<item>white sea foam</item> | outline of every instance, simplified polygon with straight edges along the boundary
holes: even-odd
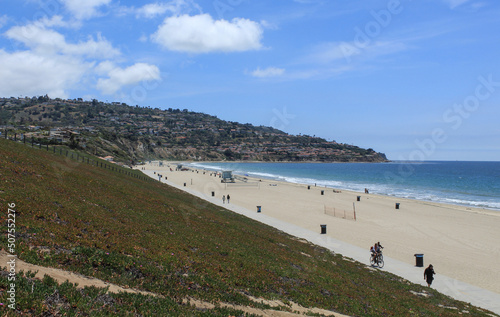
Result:
[[[251,172],[239,171],[235,171],[236,174],[247,174],[250,176],[259,178],[257,177],[259,177],[267,179],[279,180],[283,180],[285,178],[281,176],[275,174],[260,172]]]
[[[187,166],[190,166],[195,168],[208,170],[215,171],[219,171],[226,170],[222,167],[224,166],[212,165],[207,165],[200,163],[188,163]]]
[[[286,174],[304,174],[308,171],[307,167],[299,171],[295,168],[287,165],[282,169],[273,167],[273,172],[265,171],[266,167],[265,164],[255,165],[255,168],[251,165],[224,163],[220,164],[214,163],[191,163],[194,167],[220,171],[223,170],[233,170],[233,173],[241,175],[247,175],[252,177],[283,181],[291,183],[308,185],[360,192],[364,192],[365,188],[369,189],[370,193],[375,194],[419,200],[451,204],[489,209],[500,210],[500,202],[498,198],[489,196],[481,197],[482,194],[461,193],[450,188],[441,188],[423,187],[417,184],[411,185],[404,183],[384,182],[379,179],[371,182],[326,179],[322,179],[311,177],[291,176]],[[420,164],[434,165],[437,163],[431,162],[417,162]]]

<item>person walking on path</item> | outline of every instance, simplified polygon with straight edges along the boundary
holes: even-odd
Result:
[[[230,196],[228,193],[227,198],[227,202],[229,205],[230,201]]]
[[[434,278],[434,277],[432,276],[436,274],[433,268],[432,264],[431,264],[425,269],[424,274],[424,278],[426,281],[428,285],[428,287],[430,287]]]
[[[224,194],[222,198],[223,204],[225,203],[226,197]]]

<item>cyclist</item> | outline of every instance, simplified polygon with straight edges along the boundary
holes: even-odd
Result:
[[[382,253],[382,251],[383,247],[381,246],[380,242],[378,242],[373,245],[370,250],[372,254],[372,258],[374,262],[375,261],[378,255]]]
[[[376,253],[375,248],[375,246],[373,245],[370,247],[371,257],[373,261],[375,258]]]

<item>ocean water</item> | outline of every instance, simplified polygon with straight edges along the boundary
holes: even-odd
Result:
[[[427,161],[423,162],[358,163],[193,163],[189,165],[210,170],[231,170],[234,174],[247,175],[253,177],[270,179],[294,183],[307,184],[363,192],[366,187],[371,193],[413,199],[491,209],[500,211],[500,162]]]

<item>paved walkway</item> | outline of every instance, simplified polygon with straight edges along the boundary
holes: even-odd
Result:
[[[316,245],[321,246],[344,256],[369,265],[369,251],[319,233],[319,227],[317,233],[265,215],[264,213],[259,213],[231,204],[222,204],[220,198],[210,197],[186,187],[179,186],[169,181],[162,181],[162,182],[229,210],[273,227],[296,237],[305,239]],[[456,299],[491,311],[500,315],[500,294],[495,293],[448,277],[437,274],[432,287],[442,293]],[[427,285],[423,278],[423,273],[424,269],[393,259],[384,256],[385,265],[383,269],[406,279],[416,284]],[[142,171],[147,175],[155,178],[152,171]]]

